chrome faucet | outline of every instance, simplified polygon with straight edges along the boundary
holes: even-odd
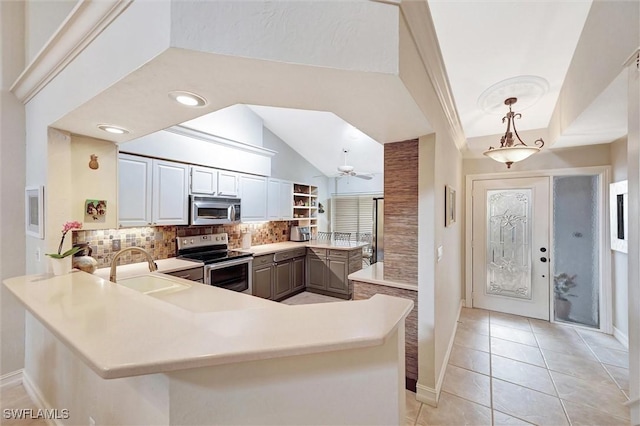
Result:
[[[129,251],[137,251],[141,252],[146,256],[148,263],[150,272],[153,272],[157,270],[157,266],[155,263],[153,258],[150,253],[143,249],[139,247],[128,247],[117,252],[114,256],[111,262],[110,269],[110,276],[109,280],[114,283],[116,283],[116,275],[117,261],[121,255]]]

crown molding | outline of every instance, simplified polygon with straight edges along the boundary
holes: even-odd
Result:
[[[65,20],[12,85],[10,89],[23,103],[27,103],[42,90],[68,65],[107,27],[131,4],[134,0],[80,0]]]
[[[401,2],[400,7],[409,30],[439,102],[444,116],[448,123],[449,132],[458,149],[462,152],[466,151],[466,138],[459,117],[451,89],[431,14],[426,0],[419,1]],[[429,25],[424,25],[426,20]]]
[[[638,47],[627,59],[623,64],[624,69],[625,68],[630,66],[635,62],[636,64],[636,68],[640,68],[640,47]]]
[[[163,131],[175,134],[182,136],[209,142],[243,151],[261,155],[267,157],[273,157],[277,152],[269,149],[221,137],[180,125],[176,125],[165,129]]]

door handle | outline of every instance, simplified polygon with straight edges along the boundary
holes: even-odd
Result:
[[[541,247],[540,250],[540,252],[544,253],[545,252],[548,250],[544,247]]]
[[[545,257],[541,257],[540,260],[541,262],[545,263],[547,262],[547,258]]]

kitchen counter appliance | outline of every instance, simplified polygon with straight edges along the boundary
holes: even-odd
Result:
[[[306,241],[310,241],[310,227],[292,226],[290,233],[290,241],[301,242]]]
[[[240,292],[251,294],[252,290],[252,254],[228,249],[228,234],[222,233],[187,237],[178,237],[178,258],[200,262],[204,265],[204,280],[205,284]]]
[[[198,196],[190,195],[190,225],[210,225],[231,224],[240,222],[241,218],[241,203],[240,199],[223,198],[203,196]]]

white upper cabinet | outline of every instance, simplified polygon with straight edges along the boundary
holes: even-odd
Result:
[[[293,183],[286,181],[281,181],[280,186],[280,215],[283,220],[289,220],[293,219]]]
[[[239,191],[238,174],[234,172],[224,171],[220,170],[218,173],[218,196],[225,197],[238,197]]]
[[[148,158],[128,155],[124,154],[120,154],[118,164],[118,217],[120,226],[132,227],[135,226],[146,226],[151,225],[151,221],[152,205],[151,201],[152,189],[152,160]]]
[[[268,220],[267,215],[267,178],[262,176],[240,175],[241,215],[241,221],[264,221]]]
[[[153,192],[152,199],[153,203],[152,216],[154,225],[181,225],[188,224],[188,166],[183,164],[170,162],[161,160],[153,160]]]
[[[153,225],[188,225],[188,165],[124,154],[120,154],[118,164],[119,186],[118,197],[118,222],[121,227],[148,226]]]
[[[198,166],[190,166],[191,183],[190,186],[190,194],[207,195],[219,197],[232,197],[234,198],[239,196],[239,173]]]
[[[291,182],[274,179],[269,179],[268,184],[268,220],[289,220],[293,218],[293,185]]]
[[[218,171],[214,169],[197,166],[190,166],[191,184],[191,193],[193,194],[216,195],[218,188]]]

